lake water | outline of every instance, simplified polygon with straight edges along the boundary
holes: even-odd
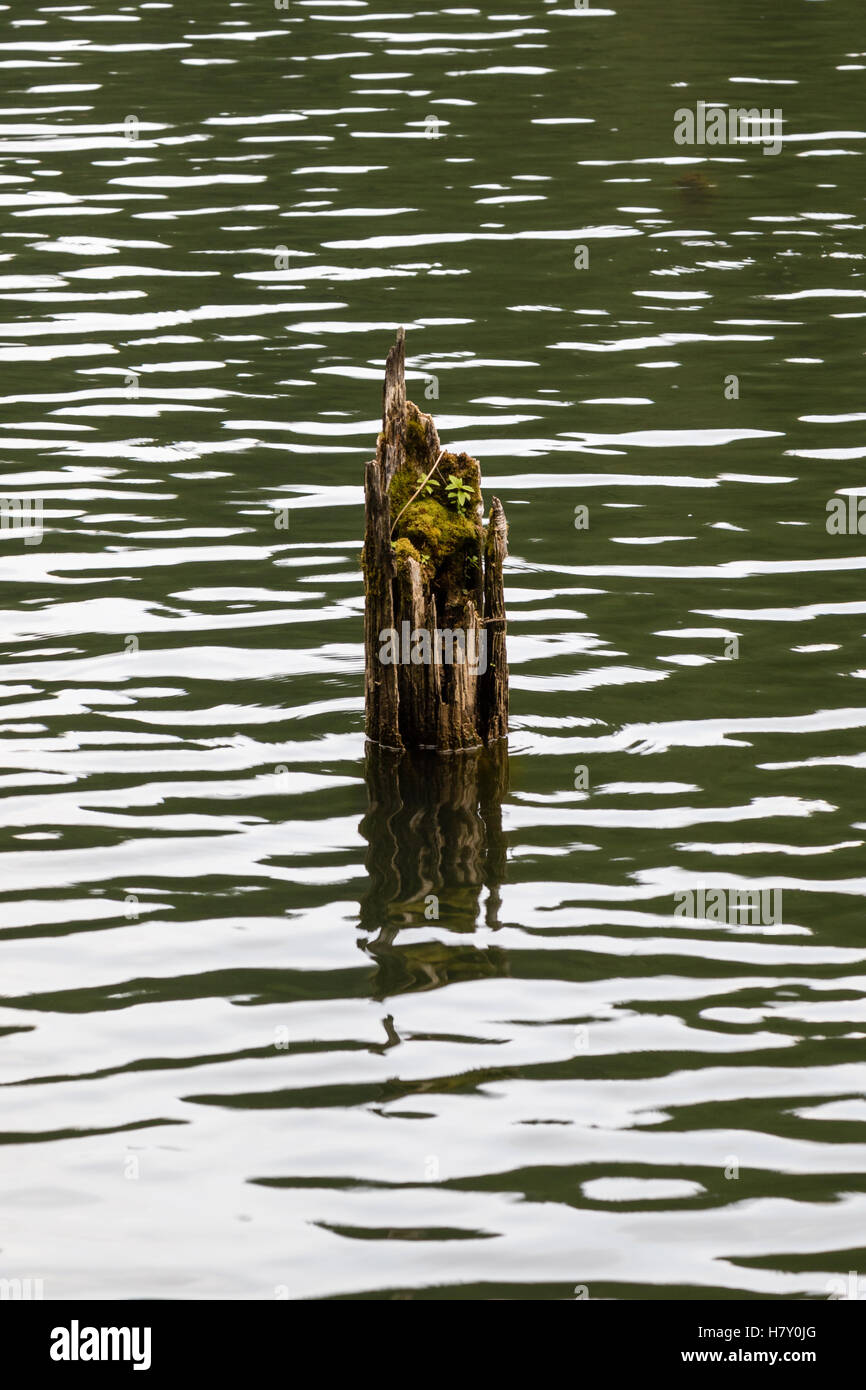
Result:
[[[864,483],[864,30],[860,0],[801,0],[760,14],[752,4],[410,8],[343,0],[0,6],[2,611],[2,876],[0,880],[0,1278],[42,1278],[46,1297],[289,1299],[823,1298],[866,1293],[865,957],[866,547],[855,512]],[[508,757],[392,761],[364,751],[361,471],[375,444],[385,352],[405,324],[410,397],[435,416],[444,444],[476,455],[511,524],[507,583],[512,710]],[[780,112],[780,143],[678,144],[676,112],[699,103]],[[853,508],[840,535],[826,527],[834,496]]]

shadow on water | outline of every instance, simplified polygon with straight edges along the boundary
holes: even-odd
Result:
[[[368,809],[360,828],[367,845],[365,860],[369,883],[359,905],[364,947],[377,962],[379,977],[372,992],[378,997],[411,989],[435,987],[455,979],[507,973],[505,953],[495,948],[454,948],[429,937],[417,943],[418,929],[432,922],[450,933],[473,934],[481,924],[493,930],[499,927],[500,889],[506,874],[506,843],[502,828],[502,803],[508,791],[508,745],[504,741],[486,748],[445,756],[417,751],[400,753],[368,743],[366,757]],[[398,945],[400,931],[412,937]]]

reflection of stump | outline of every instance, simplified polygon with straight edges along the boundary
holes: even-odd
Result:
[[[428,752],[395,752],[368,744],[366,766],[369,808],[360,828],[369,845],[365,861],[371,885],[361,904],[361,929],[375,941],[368,946],[374,956],[387,957],[401,928],[423,927],[426,921],[439,921],[446,930],[471,932],[476,926],[485,888],[484,915],[487,926],[498,927],[499,889],[505,875],[506,853],[500,805],[507,791],[508,761],[505,741],[488,748],[469,751],[459,758],[442,758]]]
[[[478,462],[465,454],[455,455],[442,450],[433,420],[405,398],[405,337],[401,328],[387,359],[383,400],[383,424],[375,458],[365,466],[365,694],[367,739],[386,747],[454,751],[493,742],[507,735],[508,699],[503,578],[507,530],[502,504],[494,496],[485,535]]]

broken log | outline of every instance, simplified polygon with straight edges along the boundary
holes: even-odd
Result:
[[[365,468],[365,533],[363,563],[365,582],[365,695],[367,740],[391,749],[431,749],[450,753],[507,738],[508,692],[503,566],[507,551],[507,524],[500,500],[494,496],[485,534],[479,462],[464,453],[455,454],[442,448],[434,421],[405,397],[405,334],[401,327],[386,360],[381,430],[375,458]]]

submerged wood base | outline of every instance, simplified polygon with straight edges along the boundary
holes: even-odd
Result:
[[[464,453],[456,455],[442,449],[434,422],[405,397],[405,337],[401,328],[387,359],[383,397],[383,424],[375,457],[365,469],[365,702],[367,739],[384,747],[456,752],[507,737],[508,701],[503,565],[507,550],[507,524],[500,500],[493,497],[487,529],[483,527],[480,464]]]

